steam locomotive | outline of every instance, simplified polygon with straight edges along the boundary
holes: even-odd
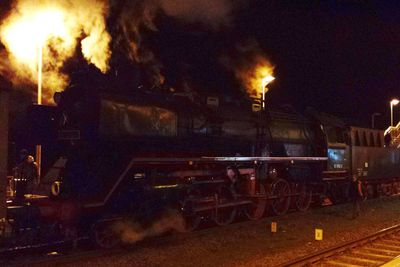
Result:
[[[34,143],[43,145],[45,151],[53,150],[58,159],[42,179],[40,187],[41,194],[29,195],[23,204],[10,201],[8,209],[8,221],[13,226],[15,235],[21,234],[23,229],[50,229],[47,234],[55,232],[64,239],[71,231],[77,235],[90,234],[100,247],[113,247],[119,240],[111,225],[128,217],[144,223],[149,222],[164,209],[177,209],[185,220],[185,230],[194,230],[204,219],[212,220],[218,225],[225,225],[233,222],[237,216],[242,215],[254,220],[260,218],[270,211],[278,215],[285,214],[291,207],[304,212],[312,202],[328,197],[335,203],[346,201],[351,174],[361,176],[367,197],[396,193],[399,187],[400,161],[400,150],[389,146],[385,141],[383,131],[348,126],[338,118],[311,110],[305,116],[288,107],[279,110],[261,109],[262,103],[251,101],[237,101],[228,97],[190,95],[167,92],[136,92],[127,96],[118,96],[70,87],[66,92],[54,95],[57,106],[33,106],[29,112],[31,125],[30,136]],[[239,180],[234,185],[226,176],[226,168],[234,169]]]

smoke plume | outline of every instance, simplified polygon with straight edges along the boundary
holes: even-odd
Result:
[[[43,51],[43,85],[46,98],[50,98],[54,91],[62,90],[68,84],[70,71],[74,69],[74,64],[82,61],[81,56],[89,63],[94,65],[103,72],[109,71],[112,50],[115,57],[112,60],[112,67],[116,66],[116,72],[118,76],[118,65],[122,64],[120,77],[133,77],[121,85],[129,88],[131,83],[142,82],[145,88],[162,86],[167,78],[177,84],[170,84],[179,90],[183,90],[186,83],[192,92],[196,88],[207,87],[221,88],[225,83],[226,69],[234,73],[234,77],[242,83],[249,95],[259,95],[260,81],[264,76],[272,73],[273,68],[255,41],[235,46],[235,41],[226,40],[227,36],[235,36],[235,12],[244,6],[244,0],[84,0],[15,0],[8,13],[0,24],[0,74],[10,80],[16,85],[36,85],[38,81],[39,51]],[[180,29],[179,43],[173,46],[167,35],[174,34],[175,25]],[[186,45],[186,39],[181,38],[186,34],[189,40]],[[164,40],[167,48],[161,49]],[[218,85],[211,84],[219,78]],[[190,51],[199,55],[193,57]],[[171,49],[178,52],[171,53]]]
[[[144,74],[151,84],[159,85],[164,81],[164,77],[162,73],[162,65],[148,46],[145,41],[145,32],[156,32],[157,28],[153,22],[157,14],[158,7],[151,1],[128,1],[124,6],[120,7],[123,10],[119,16],[118,23],[122,30],[122,37],[117,40],[119,47],[127,46],[127,55],[130,60],[143,69]],[[114,4],[119,5],[119,0]]]
[[[200,23],[209,26],[214,29],[219,29],[230,24],[232,18],[231,17],[234,6],[233,1],[229,0],[159,0],[159,5],[166,15],[180,19],[190,23]]]
[[[234,6],[233,1],[229,0],[138,0],[136,1],[129,1],[122,6],[118,7],[122,10],[119,21],[124,36],[124,40],[128,45],[128,55],[131,60],[143,67],[145,74],[152,84],[158,85],[164,83],[163,65],[149,46],[146,40],[146,35],[150,32],[157,32],[158,30],[155,20],[161,14],[185,23],[196,23],[204,26],[213,31],[218,30],[230,24],[232,12]],[[121,5],[121,1],[113,1],[115,6]]]

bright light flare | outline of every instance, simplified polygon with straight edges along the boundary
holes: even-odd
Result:
[[[45,8],[47,9],[34,11],[28,16],[22,17],[20,20],[10,24],[2,30],[2,39],[6,44],[8,49],[16,59],[19,62],[33,67],[37,65],[39,52],[37,51],[42,48],[50,38],[59,38],[63,40],[64,45],[70,44],[71,42],[64,19],[64,15],[62,11],[55,8]]]
[[[261,54],[252,54],[254,52],[252,51],[247,58],[241,60],[237,63],[233,64],[227,61],[227,66],[232,67],[232,65],[237,65],[233,67],[235,75],[241,82],[249,97],[254,98],[261,99],[264,90],[264,96],[268,89],[266,86],[275,79],[273,76],[274,66]]]
[[[393,128],[393,106],[397,105],[399,102],[399,100],[397,99],[392,99],[390,103],[390,110],[391,120],[391,124],[390,124]]]
[[[267,89],[268,91],[267,85],[274,80],[275,80],[275,77],[271,76],[273,75],[269,75],[265,77],[262,80],[262,107],[264,110],[265,106],[265,96]]]
[[[275,80],[275,77],[271,76],[268,76],[262,79],[262,87],[266,87],[269,83]]]
[[[43,82],[44,96],[47,100],[52,99],[53,91],[59,91],[64,89],[68,82],[68,76],[62,72],[63,64],[76,53],[76,48],[79,44],[83,55],[88,62],[93,64],[104,73],[109,69],[108,63],[111,56],[109,46],[111,37],[107,31],[105,19],[108,12],[107,2],[95,0],[71,0],[67,1],[61,0],[16,0],[12,12],[0,23],[0,38],[6,49],[8,58],[10,73],[8,78],[15,84],[24,84],[29,83],[40,84],[41,78]]]
[[[250,94],[258,98],[266,94],[268,90],[267,85],[273,81],[275,79],[273,75],[273,66],[270,65],[268,61],[264,60],[258,63],[252,71],[252,72],[248,77],[250,83],[252,94]]]

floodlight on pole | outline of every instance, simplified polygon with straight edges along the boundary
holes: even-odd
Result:
[[[267,76],[262,79],[262,108],[264,111],[265,107],[265,96],[266,90],[265,90],[268,84],[275,80],[275,79],[276,78],[271,75]]]
[[[43,63],[43,42],[39,42],[38,48],[37,69],[38,76],[37,87],[37,103],[38,105],[42,105],[42,83]],[[38,167],[38,183],[40,183],[41,171],[41,162],[42,146],[40,145],[36,145],[36,160]]]
[[[398,105],[400,101],[397,99],[392,99],[390,102],[391,119],[391,126],[393,126],[393,106],[397,105],[397,103]]]

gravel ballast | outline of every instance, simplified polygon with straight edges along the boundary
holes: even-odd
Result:
[[[357,239],[387,227],[400,223],[400,197],[395,197],[370,200],[363,203],[360,217],[352,219],[352,204],[347,204],[317,208],[303,213],[293,212],[287,215],[278,217],[268,217],[258,221],[250,221],[238,223],[223,227],[217,227],[186,234],[178,234],[165,237],[142,241],[128,248],[122,253],[77,261],[62,266],[192,266],[275,266],[296,258],[342,243]],[[315,241],[315,229],[323,229],[323,241]],[[270,231],[272,222],[276,222],[279,230],[274,235]]]

